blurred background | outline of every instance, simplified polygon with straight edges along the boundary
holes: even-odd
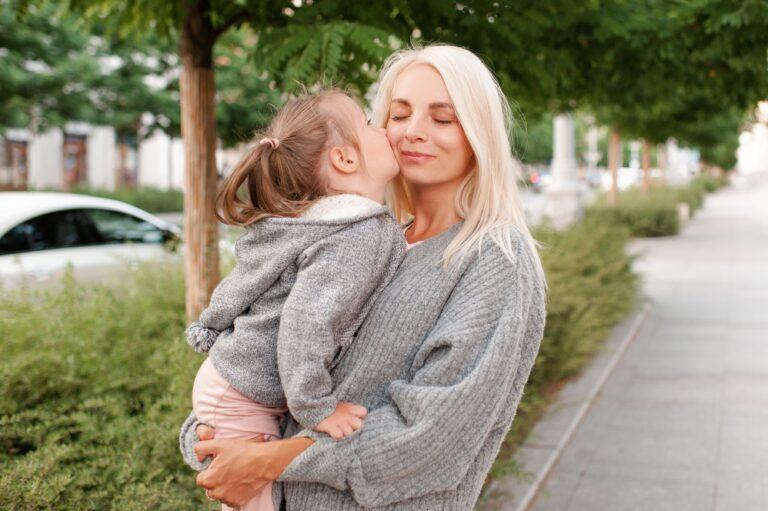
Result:
[[[191,382],[200,360],[183,344],[183,326],[203,308],[220,277],[231,268],[233,243],[241,231],[220,226],[212,212],[216,189],[275,110],[305,85],[311,90],[330,83],[349,89],[367,109],[384,59],[399,48],[434,42],[455,43],[475,51],[492,69],[513,106],[512,144],[524,206],[541,245],[550,288],[547,332],[515,423],[484,488],[479,506],[492,509],[576,509],[768,509],[767,454],[762,436],[768,417],[749,414],[768,396],[768,344],[764,311],[768,304],[768,87],[768,0],[405,1],[269,0],[0,0],[0,360],[0,509],[215,509],[196,488],[174,447],[176,429],[187,412]],[[605,418],[626,415],[619,402],[640,410],[662,401],[670,410],[606,428],[623,433],[606,444],[601,428],[583,443],[624,455],[558,475],[552,460],[559,459],[584,413],[562,417],[549,444],[532,432],[558,410],[569,383],[582,381],[612,338],[624,331],[641,347],[663,343],[669,371],[659,376],[657,359],[630,359],[636,379],[613,363],[623,387]],[[731,434],[753,441],[727,451],[729,410],[725,403],[741,403],[747,411]],[[705,403],[721,415],[699,416],[686,405],[701,402],[703,390],[721,400]],[[735,328],[751,341],[740,347],[730,342]],[[561,485],[546,489],[552,500],[540,499],[544,479]],[[675,333],[660,334],[665,320],[676,322]],[[651,323],[646,339],[630,326]],[[688,421],[671,433],[664,426],[682,418]],[[581,403],[600,410],[594,392]],[[651,384],[658,394],[629,395]],[[737,459],[749,462],[746,476],[736,469]],[[584,474],[611,484],[588,486]],[[692,446],[684,434],[702,434]],[[696,460],[695,467],[667,456]]]

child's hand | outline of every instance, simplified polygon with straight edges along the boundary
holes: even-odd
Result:
[[[337,404],[335,411],[316,426],[315,430],[329,434],[333,439],[338,440],[348,435],[361,428],[363,424],[362,420],[367,414],[367,410],[365,407],[351,403],[342,402]]]

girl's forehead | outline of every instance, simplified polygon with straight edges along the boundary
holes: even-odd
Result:
[[[335,102],[335,106],[341,110],[343,114],[350,116],[364,116],[364,113],[361,107],[351,98],[343,94],[339,94],[331,100]]]

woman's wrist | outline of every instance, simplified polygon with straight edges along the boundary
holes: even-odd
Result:
[[[315,443],[313,439],[306,437],[295,437],[277,441],[257,444],[269,448],[269,453],[267,465],[265,468],[265,477],[272,481],[276,481],[280,476],[288,465],[305,450]]]

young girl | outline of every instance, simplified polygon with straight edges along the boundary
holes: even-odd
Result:
[[[196,351],[210,353],[198,372],[193,388],[193,408],[199,420],[215,428],[217,438],[280,438],[279,422],[287,408],[299,424],[339,439],[360,428],[367,409],[351,403],[340,403],[334,395],[329,371],[348,348],[375,298],[392,278],[404,255],[404,234],[383,202],[386,184],[398,174],[398,166],[383,130],[369,125],[361,108],[343,92],[332,90],[292,100],[279,111],[261,139],[236,167],[217,198],[217,217],[227,224],[245,226],[246,232],[235,245],[236,268],[215,289],[210,304],[187,330],[187,339]],[[273,510],[270,484],[243,510]],[[245,184],[247,199],[238,198],[238,190]]]

